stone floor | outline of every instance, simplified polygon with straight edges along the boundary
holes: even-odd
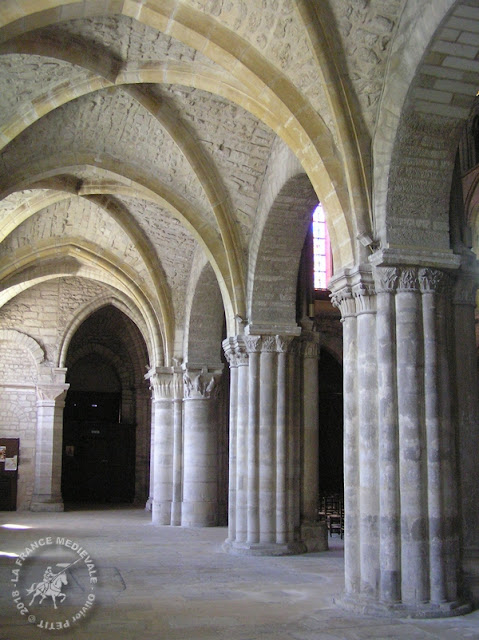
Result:
[[[337,538],[332,538],[330,551],[297,556],[269,558],[234,557],[223,552],[221,546],[226,534],[226,529],[189,529],[151,526],[149,514],[139,509],[124,508],[101,510],[85,509],[53,514],[18,512],[0,514],[0,640],[27,640],[55,636],[80,640],[207,640],[338,640],[382,639],[415,640],[479,638],[479,610],[463,617],[437,620],[382,619],[353,616],[335,607],[332,598],[341,593],[343,585],[343,543]],[[49,596],[40,604],[41,592],[30,606],[32,594],[26,595],[25,589],[35,581],[41,581],[48,565],[66,567],[58,571],[67,576],[64,601],[56,600],[57,610]],[[19,555],[34,543],[39,547],[22,560]],[[91,608],[86,607],[90,595],[96,599]],[[35,616],[35,622],[28,622],[28,616]],[[68,624],[69,628],[51,629]],[[98,576],[98,584],[89,579]]]

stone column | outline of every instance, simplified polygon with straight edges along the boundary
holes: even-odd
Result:
[[[413,268],[405,268],[401,270],[396,299],[397,371],[397,383],[399,426],[400,496],[401,520],[402,601],[411,605],[424,603],[428,600],[427,493],[426,430],[424,413],[425,409],[424,366],[424,343],[421,312],[421,300],[417,270]]]
[[[176,526],[181,526],[181,510],[183,498],[183,373],[181,367],[178,366],[173,368],[173,466],[172,471],[173,479],[172,498],[171,525]]]
[[[341,280],[336,284],[332,297],[332,303],[340,309],[343,328],[343,366],[344,406],[344,507],[345,511],[344,532],[345,586],[346,597],[353,597],[361,591],[360,548],[361,544],[359,522],[360,518],[359,475],[359,447],[358,384],[357,363],[358,355],[357,332],[356,301],[353,296],[350,282]]]
[[[379,410],[378,450],[380,498],[379,507],[380,514],[379,531],[380,556],[379,599],[383,602],[393,604],[399,602],[401,598],[400,535],[398,412],[396,388],[396,340],[395,317],[395,292],[399,276],[399,269],[395,267],[376,268],[375,273],[377,297],[377,321],[376,319]]]
[[[437,617],[459,615],[470,609],[458,596],[460,576],[454,432],[451,418],[450,347],[448,339],[451,314],[447,310],[448,299],[442,287],[449,279],[442,270],[434,268],[384,264],[378,260],[374,269],[376,296],[367,272],[359,270],[335,280],[333,301],[340,307],[345,325],[344,339],[345,361],[345,499],[346,515],[345,540],[345,594],[341,605],[363,613],[381,613],[417,617]],[[372,353],[370,362],[365,358],[368,350]],[[353,375],[359,380],[354,388]]]
[[[301,537],[309,552],[326,550],[328,546],[327,529],[326,522],[318,520],[319,492],[319,396],[318,363],[320,355],[319,335],[310,331],[303,331],[301,335],[301,368],[302,374],[301,395],[302,422],[301,445],[301,505],[300,509]]]
[[[237,355],[240,349],[238,340],[234,338],[230,338],[223,341],[223,347],[225,355],[230,367],[230,396],[229,419],[229,461],[228,502],[228,540],[233,542],[236,538],[236,501],[237,445],[236,441],[237,435],[237,415],[238,393],[238,369],[239,361]]]
[[[236,365],[238,371],[232,375],[232,401],[235,407],[236,432],[232,426],[231,437],[235,436],[236,450],[236,467],[233,480],[236,490],[236,505],[234,511],[235,527],[230,526],[228,538],[224,548],[232,553],[258,555],[278,555],[305,551],[305,547],[299,538],[299,460],[295,457],[299,449],[299,425],[298,412],[294,408],[289,391],[292,384],[290,346],[294,336],[256,336],[246,335],[240,341],[246,345],[248,360],[243,355],[242,366]],[[230,349],[231,339],[224,343],[226,349]]]
[[[151,420],[150,415],[151,399],[144,382],[140,385],[137,385],[135,389],[135,411],[136,417],[135,421],[136,425],[135,432],[136,447],[135,464],[135,504],[141,504],[149,494],[149,484],[150,470],[149,459],[151,448],[150,436],[151,434]]]
[[[154,449],[155,427],[155,404],[152,398],[151,404],[150,433],[150,454],[149,477],[149,483],[148,498],[145,507],[145,511],[152,511],[154,496]]]
[[[153,457],[153,487],[152,522],[156,525],[169,525],[171,521],[171,510],[173,486],[173,376],[171,368],[165,367],[158,367],[147,374],[152,392],[153,406],[152,414],[154,417],[152,457]]]
[[[203,526],[216,526],[218,514],[217,495],[217,475],[218,471],[217,450],[217,438],[218,424],[215,405],[217,382],[222,372],[222,364],[212,369],[205,368],[193,370],[184,366],[184,450],[183,479],[182,526],[196,527]]]
[[[455,367],[456,416],[458,428],[458,457],[460,462],[458,466],[459,487],[463,537],[462,544],[467,556],[471,554],[479,556],[479,500],[479,466],[477,462],[477,453],[479,449],[479,415],[478,396],[477,351],[475,328],[476,293],[479,280],[475,261],[468,269],[462,269],[456,282],[453,300],[454,323]]]
[[[64,507],[61,492],[62,454],[63,428],[63,411],[65,404],[65,396],[70,384],[56,383],[37,385],[37,417],[34,488],[30,510],[35,511],[63,511]],[[56,369],[53,373],[57,379],[65,379],[66,369]]]
[[[248,503],[247,542],[254,545],[260,542],[259,502],[259,460],[257,443],[258,439],[259,417],[260,359],[260,352],[261,338],[257,336],[245,336],[246,349],[248,353],[248,398],[242,398],[242,402],[248,406],[248,433],[246,446],[248,455],[247,478],[247,499]]]

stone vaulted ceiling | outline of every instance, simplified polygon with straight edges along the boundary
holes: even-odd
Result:
[[[284,145],[292,150],[327,209],[337,265],[354,261],[352,238],[369,225],[368,197],[371,165],[367,152],[376,120],[390,45],[403,5],[403,0],[338,0],[320,8],[305,0],[227,0],[48,2],[2,2],[0,40],[0,252],[1,305],[46,279],[69,277],[92,279],[106,293],[116,292],[139,314],[148,332],[159,326],[156,348],[171,357],[175,333],[185,321],[186,300],[195,255],[204,254],[213,268],[220,287],[228,321],[244,313],[251,247],[258,246],[259,214],[274,172],[270,167]],[[345,117],[347,101],[357,113],[353,122]]]

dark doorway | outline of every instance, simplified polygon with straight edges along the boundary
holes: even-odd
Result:
[[[319,475],[318,482],[320,495],[335,494],[342,494],[343,490],[343,372],[341,364],[326,350],[322,350],[319,365]]]
[[[133,501],[135,496],[135,426],[121,422],[122,391],[120,382],[113,366],[94,353],[87,357],[83,358],[73,365],[67,379],[71,386],[67,394],[64,413],[62,477],[62,494],[65,502],[129,503]]]

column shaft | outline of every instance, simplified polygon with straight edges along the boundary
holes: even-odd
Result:
[[[172,498],[171,521],[171,526],[181,526],[181,521],[182,487],[183,473],[183,422],[182,405],[183,403],[181,398],[175,398],[173,401],[173,466],[172,473],[173,477]]]
[[[170,525],[173,482],[173,405],[171,399],[158,399],[154,401],[155,407],[154,413],[155,417],[154,440],[154,492],[152,514],[152,522],[156,525]]]
[[[399,428],[400,474],[402,561],[402,601],[412,604],[424,603],[429,600],[427,526],[427,503],[426,494],[427,480],[425,460],[424,397],[423,337],[420,310],[420,298],[417,289],[400,289],[396,295],[397,369]],[[411,270],[405,270],[404,275],[408,277]]]
[[[259,463],[260,467],[259,478],[259,508],[260,542],[267,543],[276,543],[275,525],[276,471],[276,431],[275,427],[276,411],[275,394],[276,388],[276,370],[274,354],[269,351],[262,351],[260,358],[261,383],[260,388],[259,439]]]
[[[249,385],[248,398],[249,402],[248,429],[248,440],[247,444],[248,456],[248,542],[253,543],[259,543],[259,470],[258,445],[259,435],[258,431],[259,417],[259,353],[252,350],[249,354]]]
[[[380,576],[379,595],[382,602],[393,603],[401,600],[401,583],[399,521],[400,515],[399,492],[398,423],[396,385],[395,328],[395,308],[393,291],[388,290],[380,290],[377,295],[377,351],[379,402],[379,466],[380,512],[379,532],[380,540]],[[397,278],[395,269],[388,274],[391,280]]]
[[[182,517],[182,525],[191,527],[202,526],[215,526],[217,522],[217,428],[212,411],[212,405],[208,398],[185,398],[184,445],[184,471]]]

